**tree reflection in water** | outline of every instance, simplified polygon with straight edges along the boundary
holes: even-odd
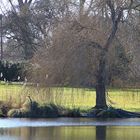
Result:
[[[140,126],[66,126],[61,126],[57,127],[53,126],[55,127],[32,127],[14,128],[0,128],[0,140],[138,140],[140,139],[140,135],[139,130],[140,130]]]
[[[106,140],[106,126],[96,126],[96,140]]]

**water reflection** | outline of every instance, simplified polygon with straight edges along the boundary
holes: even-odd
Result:
[[[140,131],[140,127],[132,126],[89,126],[70,126],[68,127],[33,127],[15,128],[1,128],[0,131],[0,140],[139,140],[140,136],[139,129]]]
[[[106,140],[106,126],[96,126],[96,140]]]

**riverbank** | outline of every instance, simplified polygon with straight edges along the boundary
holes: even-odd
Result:
[[[52,104],[45,104],[41,105],[35,101],[32,101],[29,96],[28,98],[30,98],[19,108],[13,108],[7,103],[1,102],[0,105],[0,117],[4,117],[19,118],[48,118],[65,117],[80,117],[82,116],[81,114],[85,111],[82,111],[78,108],[74,108],[72,109],[63,107],[58,105]]]
[[[107,98],[108,106],[112,106],[105,110],[97,110],[91,107],[95,106],[95,89],[91,88],[76,88],[64,87],[42,88],[34,86],[28,86],[24,83],[1,83],[0,86],[0,117],[26,117],[28,118],[33,117],[37,118],[58,117],[96,117],[100,118],[101,117],[105,118],[112,117],[139,117],[139,114],[134,114],[131,112],[140,112],[140,90],[138,89],[109,89],[108,91]],[[117,109],[115,108],[122,108],[125,110]]]
[[[0,117],[4,117],[19,118],[49,118],[66,117],[76,117],[93,118],[140,118],[140,113],[138,113],[127,111],[121,109],[117,109],[112,107],[110,107],[106,109],[100,109],[92,108],[89,110],[80,110],[79,108],[75,108],[71,109],[63,107],[58,105],[52,104],[48,104],[40,105],[36,102],[31,100],[29,96],[28,98],[30,99],[24,103],[21,108],[13,108],[1,102],[0,107]]]

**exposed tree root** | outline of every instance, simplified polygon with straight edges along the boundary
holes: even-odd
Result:
[[[90,111],[87,115],[87,117],[100,118],[140,118],[140,113],[137,113],[124,110],[120,109],[116,109],[111,107],[107,109],[95,109],[95,108]]]

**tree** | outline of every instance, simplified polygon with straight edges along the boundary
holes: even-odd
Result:
[[[126,26],[125,21],[129,20],[130,15],[135,11],[139,10],[139,5],[140,7],[139,1],[127,0],[126,1],[120,0],[104,0],[106,1],[100,0],[94,0],[88,1],[88,6],[86,5],[86,1],[82,0],[77,2],[79,5],[77,14],[74,13],[73,8],[71,8],[71,17],[64,16],[62,21],[57,26],[52,32],[52,43],[46,49],[46,53],[44,53],[43,58],[45,61],[41,62],[42,59],[38,60],[39,64],[45,63],[41,65],[47,70],[43,73],[48,73],[48,82],[62,83],[62,84],[73,79],[77,82],[76,75],[80,75],[84,77],[84,74],[89,72],[87,68],[95,70],[93,73],[95,78],[96,98],[96,104],[95,108],[99,109],[102,108],[107,108],[106,95],[106,86],[108,79],[108,69],[109,65],[108,61],[110,58],[110,50],[116,46],[116,41],[121,47],[128,41],[129,35],[123,36],[127,30],[132,30]],[[90,54],[91,51],[92,53],[89,59],[86,54]],[[129,63],[126,60],[125,63]]]
[[[24,57],[26,60],[31,58],[35,49],[35,45],[34,38],[35,35],[31,27],[30,20],[31,16],[31,12],[30,10],[32,2],[32,0],[24,0],[26,1],[21,0],[17,0],[17,2],[18,6],[16,7],[11,0],[9,0],[9,2],[11,5],[11,11],[8,11],[8,16],[6,17],[7,21],[7,25],[4,26],[7,28],[7,33],[9,38],[14,40],[18,43],[16,44],[22,46],[22,48],[24,52]]]
[[[127,10],[129,11],[137,7],[138,6],[140,6],[140,4],[136,5],[134,5],[134,1],[132,0],[130,1],[130,5],[129,3],[128,5],[129,1],[125,2],[121,1],[116,1],[106,0],[105,3],[108,8],[109,8],[111,16],[112,25],[109,37],[107,39],[105,45],[101,46],[102,50],[100,57],[99,63],[99,67],[97,76],[96,93],[96,108],[107,108],[106,97],[105,92],[106,94],[105,82],[106,84],[106,70],[107,56],[106,56],[111,45],[115,37],[118,30],[118,27],[120,22],[124,15],[123,14],[125,10]]]
[[[8,41],[6,42],[10,42],[12,49],[17,48],[22,51],[25,60],[28,60],[32,58],[34,54],[40,47],[45,46],[46,42],[48,45],[50,41],[50,29],[52,29],[56,22],[54,21],[58,20],[58,11],[54,10],[56,9],[53,1],[47,0],[36,1],[30,0],[17,0],[15,4],[13,1],[9,0],[10,6],[11,4],[11,9],[6,11],[5,16],[5,25],[4,23],[5,37],[6,35]]]

